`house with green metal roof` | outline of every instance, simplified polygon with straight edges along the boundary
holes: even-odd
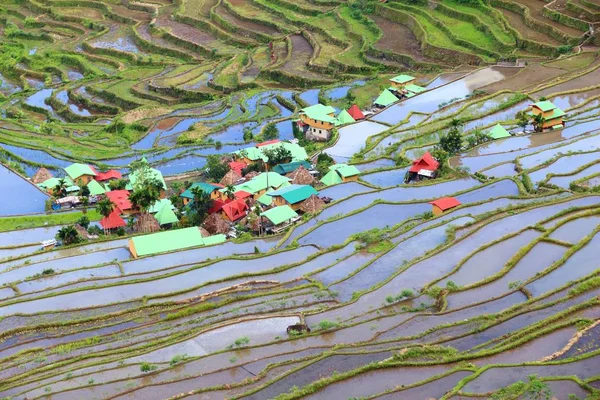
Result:
[[[302,160],[300,161],[296,161],[288,163],[280,164],[277,165],[272,168],[272,171],[280,174],[281,175],[286,175],[293,172],[301,166],[308,170],[312,169],[312,165],[306,160]]]
[[[36,185],[43,190],[50,194],[54,194],[56,187],[60,184],[62,178],[63,185],[67,193],[71,193],[76,192],[80,190],[79,186],[75,185],[73,181],[68,177],[60,178],[53,177]]]
[[[150,208],[148,212],[153,214],[158,212],[165,206],[167,206],[173,210],[176,208],[173,204],[170,199],[164,198],[166,199],[160,199],[155,202]]]
[[[332,129],[340,124],[340,122],[335,116],[335,111],[334,107],[317,104],[312,106],[301,109],[299,113],[299,119],[296,123],[298,128],[302,131],[307,139],[318,141],[325,141],[330,138]]]
[[[265,211],[261,214],[261,218],[268,220],[272,226],[267,225],[266,230],[272,232],[277,233],[286,228],[298,215],[292,208],[286,205],[281,205],[283,206],[278,206]]]
[[[88,190],[89,188],[90,195],[97,196],[106,193],[106,189],[98,182],[94,180],[92,180],[87,184]]]
[[[186,205],[192,201],[194,197],[193,193],[193,189],[197,188],[210,196],[214,191],[221,189],[222,186],[204,182],[195,182],[186,190],[179,196],[183,199],[183,204]]]
[[[494,139],[495,140],[503,138],[510,137],[511,136],[509,132],[501,125],[498,123],[492,128],[488,134],[490,138]]]
[[[290,152],[291,158],[290,162],[305,160],[308,158],[306,151],[303,147],[297,144],[286,141],[279,141],[259,146],[253,146],[238,150],[232,153],[236,159],[247,164],[251,164],[257,162],[269,163],[269,159],[264,150],[275,150],[280,147],[284,148]]]
[[[330,170],[327,174],[320,179],[320,182],[327,186],[330,186],[338,184],[343,183],[343,181],[340,175],[334,170]]]
[[[289,205],[294,211],[300,208],[301,203],[312,195],[318,195],[318,191],[309,185],[297,185],[293,184],[265,194],[273,198],[272,204],[278,206]]]
[[[356,167],[352,165],[342,164],[334,164],[329,167],[330,171],[321,179],[321,182],[327,186],[334,185],[340,183],[358,180],[358,176],[360,175],[360,171]]]
[[[72,179],[74,183],[80,186],[87,185],[97,175],[93,168],[86,164],[78,163],[74,163],[64,169],[68,177]]]
[[[147,235],[133,237],[129,239],[129,250],[134,258],[185,249],[210,244],[222,243],[226,239],[224,235],[216,235],[210,239],[202,237],[201,233],[198,227],[192,227],[188,228],[180,229],[159,232]]]
[[[416,78],[408,75],[402,74],[389,79],[391,86],[397,90],[403,90],[406,85],[411,83],[415,81],[417,79]]]
[[[345,110],[342,110],[337,117],[338,120],[341,125],[343,125],[355,122],[354,118]]]
[[[375,106],[382,108],[384,108],[398,101],[399,99],[387,89],[384,89],[383,91],[374,102]]]
[[[166,203],[154,216],[154,217],[158,222],[160,226],[170,225],[179,222],[179,221],[172,208]]]
[[[565,124],[564,118],[565,112],[549,101],[540,101],[530,105],[530,112],[528,113],[532,120],[532,122],[538,131],[543,131],[551,128],[564,126]]]
[[[413,84],[409,84],[404,87],[405,92],[405,96],[409,98],[414,96],[425,91],[426,91],[426,89],[417,85]]]
[[[234,192],[243,191],[252,194],[254,199],[257,200],[269,189],[278,189],[285,185],[289,185],[290,179],[275,172],[269,171],[271,172],[264,172],[256,176],[250,180],[241,184],[234,186]],[[224,200],[227,198],[226,194],[227,188],[223,188],[218,191],[220,194],[220,198]]]

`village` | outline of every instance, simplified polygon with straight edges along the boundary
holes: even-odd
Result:
[[[126,177],[117,170],[98,171],[93,165],[74,163],[64,168],[64,178],[53,177],[44,167],[38,170],[32,180],[40,188],[52,196],[50,207],[54,210],[95,207],[103,217],[96,225],[84,215],[76,225],[63,227],[55,237],[41,242],[43,250],[112,235],[136,235],[129,240],[129,249],[133,258],[221,243],[229,239],[284,233],[297,221],[319,213],[333,198],[319,196],[319,189],[357,180],[361,172],[353,165],[337,163],[324,151],[311,159],[297,138],[290,141],[269,140],[214,159],[201,176],[205,180],[177,182],[168,186],[161,172],[150,166],[145,158],[133,162]],[[316,104],[303,108],[292,123],[300,138],[311,141],[329,142],[337,128],[360,121],[389,106],[422,93],[425,89],[414,84],[416,77],[400,75],[389,79],[390,86],[382,91],[373,103],[373,108],[364,112],[354,104],[347,110],[339,111],[330,106]],[[521,124],[523,130],[512,134],[523,134],[527,125],[533,126],[536,133],[564,127],[564,112],[545,99],[523,110],[527,123]],[[446,158],[438,160],[428,151],[414,161],[401,181],[407,184],[439,177],[440,162],[446,162]],[[460,201],[451,197],[431,201],[432,213],[437,216],[460,205]],[[512,136],[502,125],[497,124],[484,135],[484,141],[501,139]]]

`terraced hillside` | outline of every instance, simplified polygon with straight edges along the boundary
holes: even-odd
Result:
[[[599,2],[592,0],[463,1],[211,0],[4,0],[0,6],[0,276],[0,399],[445,399],[600,399],[600,280],[597,251],[600,240],[600,96]],[[244,233],[215,244],[139,257],[131,255],[129,239],[143,234],[128,223],[120,234],[96,228],[97,238],[42,251],[40,244],[83,219],[93,226],[104,216],[100,206],[85,205],[73,210],[50,210],[49,196],[30,182],[42,167],[61,180],[71,162],[90,164],[100,171],[114,169],[126,177],[140,158],[165,176],[167,196],[176,203],[187,183],[207,180],[207,163],[216,155],[229,160],[232,152],[275,139],[300,142],[318,171],[319,153],[360,170],[359,179],[327,186],[317,183],[318,196],[329,201],[274,235]],[[304,139],[292,126],[301,109],[321,102],[343,110],[356,103],[368,118],[336,128],[330,140],[317,143]],[[535,133],[524,113],[532,103],[546,99],[566,112],[564,127]],[[379,109],[372,102],[399,72],[413,75],[424,91]],[[430,151],[442,162],[436,179],[404,183],[412,162]],[[434,215],[431,201],[453,196],[461,205]],[[454,131],[459,133],[455,151],[439,151]],[[492,141],[490,133],[499,124],[510,136]],[[190,209],[176,211],[183,221]]]

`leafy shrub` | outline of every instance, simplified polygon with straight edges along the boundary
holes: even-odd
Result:
[[[323,320],[319,322],[318,327],[321,330],[326,330],[334,328],[339,327],[339,324],[336,322],[331,321],[327,320]]]
[[[149,372],[157,369],[158,367],[148,362],[142,362],[140,368],[141,372]]]

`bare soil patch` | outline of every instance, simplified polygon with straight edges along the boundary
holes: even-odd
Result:
[[[434,62],[433,60],[423,55],[421,51],[421,44],[409,28],[401,24],[395,23],[380,16],[372,15],[370,17],[384,33],[383,37],[375,43],[375,47],[384,50],[392,51],[396,53],[408,55],[412,57],[417,61],[426,62]]]
[[[301,35],[297,34],[289,37],[292,42],[292,53],[289,59],[285,63],[282,68],[283,71],[296,75],[305,76],[311,78],[324,79],[324,77],[307,69],[307,65],[313,53],[313,49],[310,43]]]
[[[210,16],[210,10],[217,4],[218,0],[205,0],[203,6],[201,7],[201,11],[200,11],[203,16],[208,17]]]
[[[549,88],[535,94],[541,96],[547,96],[553,93],[568,91],[572,90],[585,88],[596,85],[600,84],[600,68],[599,68],[589,73],[579,77],[560,84]]]
[[[165,9],[164,11],[159,13],[156,22],[156,26],[168,28],[174,36],[176,36],[182,39],[198,45],[208,45],[216,41],[216,38],[212,34],[178,22],[170,19],[170,17],[172,10]]]

